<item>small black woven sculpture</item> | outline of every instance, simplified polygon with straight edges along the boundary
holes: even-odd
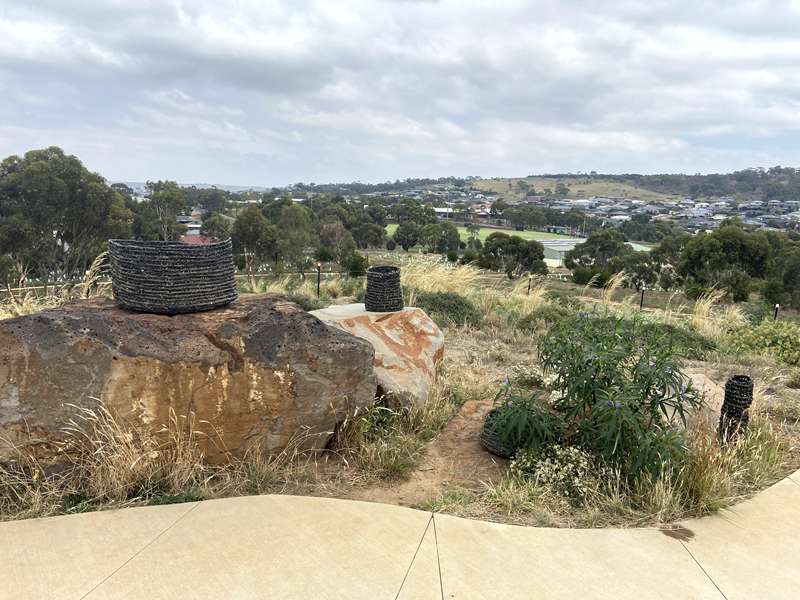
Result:
[[[237,298],[234,277],[231,239],[207,245],[190,245],[175,241],[109,240],[112,286],[116,303],[121,307],[129,310],[161,314],[174,314],[195,312],[213,309],[228,304]]]
[[[724,400],[721,410],[718,432],[723,441],[730,441],[746,429],[749,422],[749,408],[753,399],[753,380],[747,375],[737,375],[732,377],[726,382]]]
[[[391,266],[375,266],[367,269],[367,286],[365,296],[365,307],[368,312],[394,312],[402,310],[404,306],[400,281],[400,268]]]
[[[500,413],[500,408],[494,408],[488,413],[479,436],[479,441],[482,447],[492,454],[500,457],[509,459],[513,457],[517,449],[502,442],[495,430],[493,420]]]

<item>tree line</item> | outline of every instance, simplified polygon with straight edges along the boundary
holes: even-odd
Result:
[[[732,301],[748,301],[751,292],[758,292],[765,301],[800,309],[800,237],[799,233],[757,229],[743,225],[740,220],[733,218],[725,221],[713,232],[694,235],[678,232],[666,237],[649,251],[636,251],[628,244],[620,229],[602,229],[589,236],[585,242],[576,246],[565,255],[565,266],[572,270],[573,281],[584,284],[593,279],[600,286],[614,273],[625,272],[632,285],[637,288],[657,286],[666,291],[681,288],[691,297],[696,298],[712,289],[724,290]]]

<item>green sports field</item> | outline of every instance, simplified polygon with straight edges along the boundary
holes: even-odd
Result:
[[[575,239],[569,236],[544,232],[534,231],[519,231],[507,229],[485,228],[481,228],[478,234],[479,239],[483,242],[490,234],[499,231],[510,235],[514,235],[529,240],[564,240]],[[457,228],[463,241],[467,241],[469,237],[469,233],[467,232],[466,228],[462,226]],[[391,236],[397,228],[398,224],[390,224],[386,226],[387,235]]]

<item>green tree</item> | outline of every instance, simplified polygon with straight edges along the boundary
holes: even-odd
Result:
[[[567,268],[573,270],[577,267],[591,267],[601,270],[622,270],[619,260],[633,249],[626,244],[624,236],[616,229],[607,228],[592,233],[585,242],[577,245],[565,254],[564,263]]]
[[[766,276],[771,252],[769,240],[764,232],[748,232],[736,220],[725,223],[711,234],[702,233],[688,240],[681,253],[678,265],[678,273],[689,281],[707,287],[717,286],[724,287],[724,280],[732,270],[740,270],[751,278],[762,278]]]
[[[555,187],[554,195],[559,198],[566,198],[569,193],[569,186],[562,182],[558,182]]]
[[[97,255],[105,249],[108,237],[130,237],[133,217],[123,196],[109,187],[100,175],[88,171],[76,157],[65,154],[60,148],[52,147],[46,149],[29,151],[23,157],[9,156],[0,163],[0,254],[5,255],[17,282],[22,282],[31,275],[45,280],[69,278],[82,275]]]
[[[225,240],[231,236],[231,225],[229,219],[218,213],[209,213],[203,220],[200,232],[202,235],[214,238],[218,240]]]
[[[338,219],[331,219],[321,224],[320,229],[319,238],[320,248],[328,251],[335,261],[342,263],[356,251],[356,244],[351,234]]]
[[[293,204],[282,208],[277,224],[280,235],[278,243],[280,252],[285,262],[292,264],[299,268],[303,267],[307,261],[307,251],[318,246],[318,237],[313,214],[309,209],[299,204]]]
[[[236,219],[231,230],[231,235],[234,252],[243,257],[245,269],[252,283],[255,269],[277,253],[278,245],[278,232],[276,227],[269,222],[258,207],[253,204],[244,209]]]
[[[644,286],[649,286],[654,284],[658,281],[659,275],[659,271],[650,251],[632,251],[626,253],[622,258],[622,266],[630,281],[638,292]]]
[[[435,223],[437,220],[435,212],[432,208],[423,204],[417,200],[409,199],[404,199],[399,203],[392,207],[392,214],[399,223],[412,222],[420,226],[431,223]]]
[[[471,222],[466,225],[466,230],[468,233],[468,247],[471,249],[477,249],[479,245],[479,237],[481,229],[480,225]]]
[[[491,216],[498,216],[503,215],[508,208],[507,204],[502,198],[495,201],[491,204],[490,211]]]
[[[404,222],[399,224],[393,235],[393,240],[406,251],[408,251],[418,243],[420,230],[419,231],[419,226],[412,222]]]
[[[177,221],[177,217],[189,209],[188,203],[184,192],[175,181],[158,181],[154,182],[148,181],[146,184],[148,201],[156,216],[161,240],[177,240],[185,233],[186,227]]]
[[[547,267],[544,261],[544,248],[542,244],[534,240],[525,240],[517,236],[510,236],[501,232],[495,232],[488,236],[479,256],[478,263],[482,268],[505,272],[510,279],[521,275],[526,272],[543,274],[547,274]]]
[[[360,222],[352,228],[351,233],[358,247],[362,249],[369,248],[376,248],[383,247],[386,234],[385,227],[371,222]]]
[[[450,251],[458,251],[460,243],[460,236],[458,230],[453,224],[446,222],[427,224],[420,230],[419,237],[419,242],[424,245],[428,252],[444,254]]]

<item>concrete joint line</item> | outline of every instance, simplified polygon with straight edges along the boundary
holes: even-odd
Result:
[[[792,476],[788,476],[787,479],[796,485],[800,486],[800,482],[796,481]]]
[[[687,546],[682,540],[678,540],[679,542],[687,552],[703,573],[714,586],[725,600],[728,600],[727,597],[701,564],[692,553]]]
[[[445,599],[443,588],[443,583],[440,557],[438,539],[437,531],[436,527],[435,514],[432,513],[432,518],[435,544],[437,560],[441,597],[442,600],[446,600]]]
[[[102,580],[81,596],[79,600],[83,600],[96,590],[111,578],[156,541],[185,517],[201,504],[197,502],[188,510],[183,513],[161,532],[143,546],[130,557],[126,560],[118,567]]]
[[[395,600],[398,599],[405,583],[410,573],[419,551],[421,547],[426,535],[429,528],[433,520],[433,514],[432,512],[428,521],[417,546],[411,560],[407,570],[401,583],[396,595],[395,596]]]

